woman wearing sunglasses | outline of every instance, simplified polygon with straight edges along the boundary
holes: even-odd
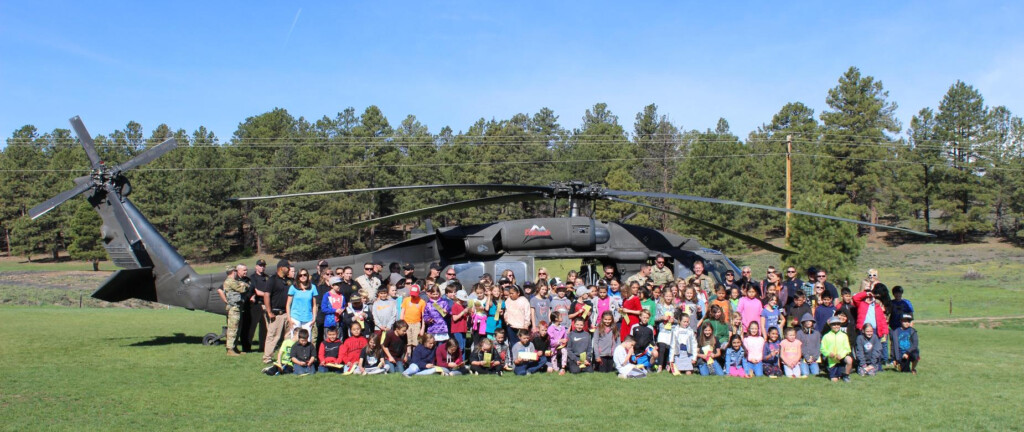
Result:
[[[286,307],[286,311],[290,322],[291,332],[296,332],[300,329],[305,329],[309,331],[311,343],[316,344],[317,340],[317,330],[314,319],[317,314],[317,306],[315,300],[318,296],[317,288],[311,281],[310,274],[307,269],[302,269],[298,271],[297,278],[294,284],[289,287]]]

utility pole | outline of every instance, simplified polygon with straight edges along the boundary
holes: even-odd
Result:
[[[792,141],[792,135],[787,135],[786,170],[786,209],[792,209],[792,169],[791,165]],[[785,237],[788,241],[790,231],[789,226],[791,214],[787,212],[785,226]]]

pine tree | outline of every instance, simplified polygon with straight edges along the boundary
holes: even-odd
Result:
[[[784,260],[786,264],[803,270],[812,266],[827,270],[832,281],[848,280],[855,266],[864,242],[858,235],[856,225],[848,223],[801,215],[793,215],[790,224],[790,236],[787,241],[788,247],[798,254],[786,256]],[[857,207],[846,202],[842,195],[825,195],[819,192],[806,194],[799,199],[795,206],[797,210],[826,213],[846,217],[854,216]]]

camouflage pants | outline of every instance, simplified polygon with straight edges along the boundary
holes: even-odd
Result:
[[[239,325],[241,317],[241,309],[237,306],[226,306],[227,316],[226,345],[227,350],[234,350],[238,334]]]

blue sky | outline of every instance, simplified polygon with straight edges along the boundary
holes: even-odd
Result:
[[[1024,3],[1020,2],[654,2],[392,2],[114,2],[30,2],[0,1],[0,135],[7,137],[21,125],[32,124],[44,131],[66,127],[69,116],[81,115],[93,134],[108,133],[135,119],[149,131],[160,123],[190,131],[203,124],[226,141],[244,118],[279,106],[308,119],[331,116],[351,105],[360,113],[369,104],[379,105],[394,126],[411,113],[435,132],[445,125],[464,131],[478,118],[507,118],[516,113],[552,108],[566,128],[578,127],[585,108],[604,101],[630,131],[635,114],[652,101],[676,124],[688,129],[710,129],[723,116],[741,138],[765,122],[787,102],[802,101],[821,113],[827,91],[851,64],[883,81],[906,128],[911,116],[924,106],[935,106],[957,78],[977,87],[990,105],[1005,105],[1018,116],[1024,109]]]

